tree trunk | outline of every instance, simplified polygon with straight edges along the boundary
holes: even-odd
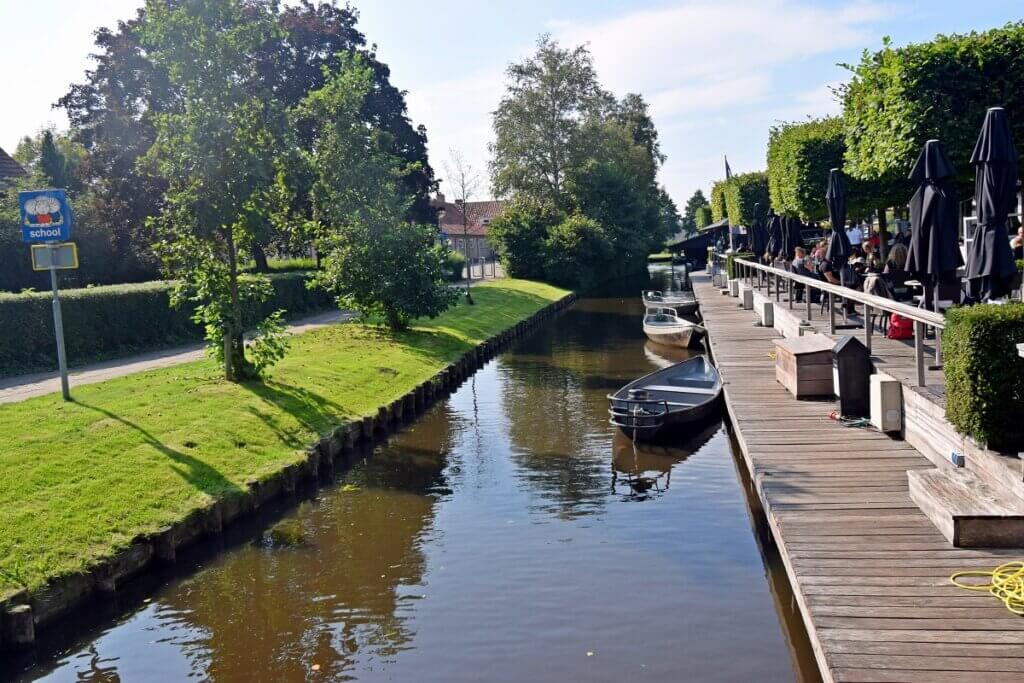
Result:
[[[884,265],[888,258],[889,249],[888,240],[887,209],[882,208],[878,210],[879,216],[879,235],[880,239],[879,254],[879,258]]]
[[[391,306],[385,306],[385,319],[389,328],[394,331],[400,331],[405,329],[405,325],[395,308]]]
[[[230,309],[224,322],[225,348],[225,377],[230,381],[241,379],[244,366],[244,348],[238,280],[237,249],[233,237],[233,231],[229,228],[226,233],[229,267]]]
[[[257,273],[268,273],[270,270],[268,260],[266,254],[262,245],[256,244],[254,243],[251,248],[251,255],[254,260]]]

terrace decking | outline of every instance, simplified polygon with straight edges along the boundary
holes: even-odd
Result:
[[[769,327],[754,327],[755,314],[738,306],[737,298],[723,297],[706,276],[693,276],[694,286],[709,335],[712,351],[724,383],[727,405],[742,451],[789,575],[823,678],[832,681],[1024,681],[1024,618],[1013,615],[989,594],[964,591],[949,584],[949,575],[963,569],[988,569],[1024,555],[1024,551],[953,548],[909,497],[907,470],[931,470],[932,463],[906,443],[869,429],[846,428],[828,418],[833,402],[797,401],[776,381],[774,362],[770,357],[778,331]],[[913,358],[903,361],[900,342],[891,342],[875,337],[875,354],[890,363],[886,371],[899,378],[901,366],[913,373]]]

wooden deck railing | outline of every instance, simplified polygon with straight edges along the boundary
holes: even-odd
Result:
[[[872,316],[876,314],[898,314],[913,321],[917,384],[922,387],[926,386],[925,343],[928,328],[935,329],[935,369],[942,368],[941,338],[945,323],[944,315],[938,313],[821,280],[795,274],[783,269],[742,258],[733,258],[734,276],[757,289],[765,288],[768,298],[774,297],[776,302],[781,302],[781,292],[786,291],[790,310],[795,307],[793,285],[802,285],[805,289],[804,297],[806,320],[813,320],[813,310],[810,293],[814,289],[827,298],[830,334],[836,334],[836,300],[844,306],[846,301],[864,306],[864,344],[871,350],[873,329]],[[727,277],[725,255],[715,254],[714,274]]]

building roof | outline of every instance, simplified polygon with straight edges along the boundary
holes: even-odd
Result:
[[[0,182],[7,179],[26,175],[26,171],[11,157],[0,147]]]
[[[489,223],[504,209],[505,201],[478,201],[476,202],[468,202],[466,213],[469,219],[467,232],[469,236],[487,236],[489,229]],[[463,208],[460,203],[449,202],[441,198],[431,203],[435,207],[444,211],[440,224],[441,231],[447,234],[456,236],[464,232],[464,219]]]

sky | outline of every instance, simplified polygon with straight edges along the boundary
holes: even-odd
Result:
[[[502,96],[506,65],[529,56],[539,35],[547,32],[565,45],[588,44],[602,85],[619,96],[638,91],[649,102],[667,159],[660,178],[680,208],[698,187],[707,194],[711,183],[724,175],[723,156],[727,156],[734,173],[764,169],[768,131],[773,124],[840,112],[831,90],[849,77],[841,63],[856,63],[864,49],[877,50],[886,34],[898,45],[928,40],[937,34],[983,30],[1024,18],[1021,0],[932,0],[927,2],[852,0],[522,0],[513,2],[469,0],[352,0],[361,15],[360,27],[391,69],[393,84],[406,91],[411,119],[427,128],[431,161],[441,179],[452,149],[459,150],[481,175],[480,199],[488,195],[487,168],[492,112]],[[31,3],[0,0],[0,25],[6,28],[0,47],[0,146],[11,153],[20,138],[50,124],[65,129],[68,120],[51,105],[89,69],[94,29],[131,17],[143,0],[35,0]]]

